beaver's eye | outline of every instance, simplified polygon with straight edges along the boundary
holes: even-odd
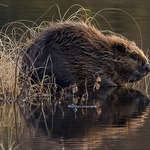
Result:
[[[140,64],[141,62],[141,66],[145,66],[145,64],[149,64],[149,61],[148,63],[144,60],[141,59],[141,60]]]
[[[145,64],[145,62],[143,60],[141,64],[143,67]]]
[[[139,57],[135,54],[132,54],[131,52],[130,57],[131,58],[134,60],[137,60],[138,58]]]
[[[120,52],[123,53],[126,51],[124,44],[120,43],[118,43],[115,45],[115,49]]]

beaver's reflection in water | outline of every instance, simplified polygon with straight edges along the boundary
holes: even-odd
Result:
[[[32,124],[32,128],[36,128],[36,135],[41,136],[45,136],[50,135],[51,140],[46,141],[48,145],[54,140],[59,141],[63,139],[63,143],[65,147],[70,149],[69,146],[75,147],[81,149],[84,147],[89,148],[92,144],[92,148],[96,147],[111,138],[117,138],[130,132],[135,132],[139,127],[143,125],[145,116],[147,115],[147,108],[149,101],[148,97],[144,95],[139,91],[131,89],[119,88],[120,89],[114,88],[109,88],[105,89],[101,89],[91,94],[87,101],[86,100],[82,102],[82,105],[72,105],[71,100],[63,99],[59,105],[52,106],[50,105],[41,106],[37,108],[34,105],[32,114],[29,119]]]

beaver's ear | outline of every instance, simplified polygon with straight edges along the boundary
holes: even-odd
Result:
[[[119,52],[124,53],[126,50],[125,46],[123,45],[125,44],[120,43],[116,43],[115,46],[115,50]]]

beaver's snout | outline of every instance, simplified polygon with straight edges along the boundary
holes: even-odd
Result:
[[[139,67],[138,70],[134,71],[133,74],[132,74],[130,79],[129,82],[133,82],[138,81],[142,79],[142,77],[146,76],[150,71],[150,63],[146,63],[145,65]]]
[[[144,65],[144,69],[146,72],[150,72],[150,63],[148,63]]]
[[[142,76],[143,76],[147,75],[150,71],[150,64],[148,63],[144,64],[146,65],[140,66],[138,70],[141,75]]]

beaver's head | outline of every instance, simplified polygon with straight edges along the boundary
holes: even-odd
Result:
[[[139,80],[143,77],[147,75],[150,70],[150,65],[147,58],[144,54],[142,50],[138,48],[134,42],[129,41],[126,39],[116,36],[112,35],[114,36],[108,36],[108,40],[110,41],[111,45],[109,49],[109,50],[112,54],[111,65],[113,66],[112,75],[110,75],[114,83],[118,83],[116,84],[121,85],[124,83],[130,82],[134,82]]]

